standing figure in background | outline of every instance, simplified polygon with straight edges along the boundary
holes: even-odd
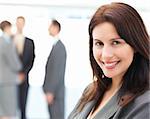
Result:
[[[17,87],[19,80],[19,71],[20,71],[22,67],[21,68],[21,63],[17,54],[16,49],[12,40],[11,35],[12,35],[11,30],[11,23],[7,21],[2,21],[0,25],[0,27],[3,33],[1,37],[0,38],[0,119],[11,119],[17,117],[18,106],[17,101],[18,98],[17,93]]]
[[[47,61],[46,68],[45,80],[44,82],[43,89],[45,93],[47,102],[48,104],[49,116],[50,114],[51,119],[64,119],[64,99],[65,95],[64,90],[65,92],[64,79],[66,63],[66,50],[64,45],[60,40],[58,36],[59,33],[61,29],[61,27],[60,23],[56,20],[52,20],[52,22],[49,27],[49,34],[54,38],[54,42],[51,53],[50,54]]]
[[[20,17],[17,17],[16,23],[17,31],[16,35],[14,37],[14,42],[16,46],[17,50],[18,53],[23,66],[23,68],[21,72],[22,73],[22,77],[25,77],[21,79],[24,79],[20,82],[19,89],[19,105],[21,112],[21,119],[26,119],[26,105],[28,92],[29,84],[29,75],[28,77],[29,72],[31,69],[32,68],[35,56],[34,50],[35,48],[33,40],[32,40],[28,38],[23,35],[23,30],[25,23],[25,18],[22,16],[18,16]]]

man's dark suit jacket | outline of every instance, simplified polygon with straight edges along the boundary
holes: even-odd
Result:
[[[28,81],[29,77],[28,76],[29,72],[31,69],[32,68],[35,56],[34,48],[35,50],[35,48],[33,40],[29,39],[30,38],[25,37],[25,41],[22,55],[19,55],[21,61],[23,66],[23,68],[21,72],[25,73],[25,78],[24,82],[19,85],[19,102],[20,100],[19,105],[21,110],[21,114],[22,118],[20,119],[26,119],[25,114],[26,113],[25,110],[27,98],[28,89],[29,85]]]
[[[22,70],[26,75],[27,77],[25,78],[28,78],[28,74],[31,69],[32,68],[35,56],[34,48],[35,50],[35,48],[33,40],[29,39],[30,38],[25,37],[25,42],[23,52],[23,54],[19,56],[23,64],[23,69]]]
[[[54,96],[54,104],[50,105],[49,104],[50,113],[52,119],[64,119],[64,87],[64,78],[65,74],[66,58],[66,50],[64,44],[59,40],[53,47],[51,52],[48,58],[46,66],[46,70],[45,79],[43,87],[43,89],[45,93],[49,92],[53,94]]]

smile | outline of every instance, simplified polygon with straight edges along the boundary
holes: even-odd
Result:
[[[106,69],[114,69],[116,66],[120,61],[114,61],[112,62],[102,62],[102,63]]]

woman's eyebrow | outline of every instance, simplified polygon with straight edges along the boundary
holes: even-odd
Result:
[[[109,39],[112,41],[117,40],[124,40],[122,38],[118,37],[114,38]]]
[[[119,40],[124,40],[122,38],[118,37],[109,39],[110,41]],[[102,41],[100,39],[94,38],[96,39],[92,39],[95,41]]]
[[[98,41],[103,42],[99,39],[93,39],[94,41]]]
[[[115,41],[124,42],[125,44],[126,41],[124,39],[120,38],[114,38],[109,41]]]
[[[116,41],[114,40],[124,41],[125,42],[122,38],[118,37],[114,38],[109,39],[109,41]],[[104,42],[101,40],[96,38],[92,40],[95,42]]]

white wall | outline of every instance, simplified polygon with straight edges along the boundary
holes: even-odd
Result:
[[[34,117],[35,119],[37,115],[42,119],[47,118],[48,116],[45,100],[43,94],[41,87],[43,84],[45,72],[45,65],[47,60],[47,56],[48,56],[51,49],[51,43],[47,31],[51,18],[57,18],[60,22],[62,26],[62,30],[60,36],[66,47],[67,51],[67,55],[66,74],[65,78],[66,92],[66,117],[68,115],[76,103],[80,96],[83,90],[86,86],[91,80],[92,75],[89,61],[88,50],[88,26],[90,18],[92,14],[96,9],[100,2],[91,4],[86,5],[86,4],[71,4],[71,1],[68,5],[62,4],[50,4],[50,2],[47,6],[45,2],[45,4],[31,4],[32,3],[27,4],[27,1],[25,4],[14,2],[10,3],[3,0],[2,3],[0,0],[0,10],[1,12],[0,17],[0,21],[5,20],[10,20],[15,26],[15,20],[18,15],[23,15],[26,19],[26,25],[24,31],[25,35],[33,39],[35,43],[35,50],[36,56],[35,60],[34,65],[30,73],[30,81],[31,89],[29,92],[28,105],[27,112],[29,117]],[[150,32],[150,7],[146,4],[142,6],[139,2],[132,1],[132,5],[136,6],[144,21],[147,27],[149,34]]]

